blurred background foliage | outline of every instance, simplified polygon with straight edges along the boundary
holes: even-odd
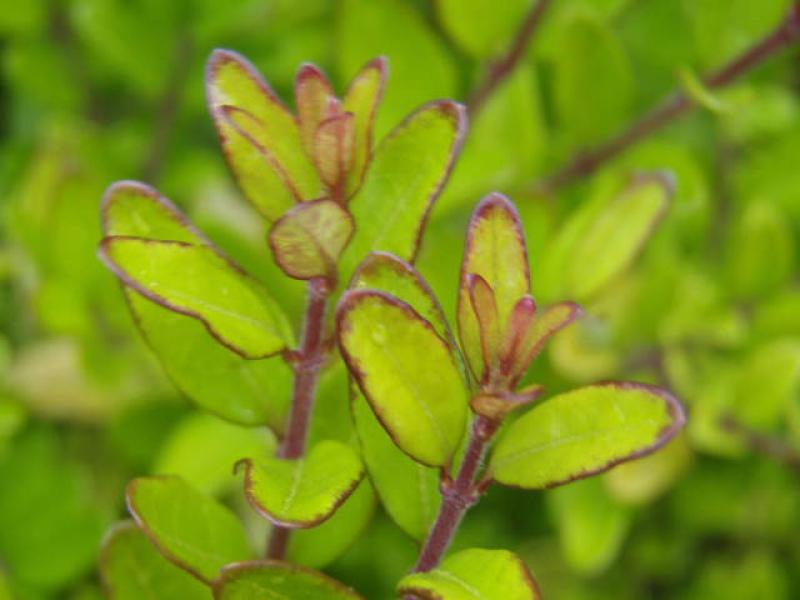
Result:
[[[640,143],[592,176],[544,196],[532,185],[583,147],[601,142],[681,83],[679,73],[701,73],[723,64],[771,31],[786,15],[788,0],[554,0],[519,65],[474,116],[462,156],[428,226],[418,266],[452,315],[465,222],[474,202],[491,189],[506,192],[517,202],[527,229],[535,295],[544,303],[568,297],[584,303],[588,316],[560,336],[530,376],[554,391],[595,379],[632,378],[666,385],[683,399],[691,416],[687,431],[660,453],[591,480],[537,495],[496,488],[470,516],[457,539],[457,546],[506,547],[522,555],[540,581],[545,597],[559,599],[787,599],[800,597],[800,246],[800,63],[793,47],[721,91],[693,113]],[[280,275],[267,252],[261,223],[237,192],[223,162],[203,100],[203,65],[213,47],[228,47],[249,56],[284,98],[290,98],[293,75],[302,61],[317,62],[341,87],[367,59],[382,53],[390,58],[390,79],[376,129],[379,137],[419,104],[435,98],[465,99],[482,79],[491,60],[504,52],[532,2],[528,0],[2,0],[0,24],[0,598],[89,600],[102,596],[96,567],[103,531],[124,514],[123,487],[132,475],[177,471],[194,484],[229,501],[259,527],[240,497],[229,465],[248,452],[268,452],[275,442],[265,431],[229,425],[190,406],[166,379],[134,330],[116,282],[94,257],[100,234],[98,207],[103,190],[113,179],[138,178],[157,186],[242,264],[267,279],[295,317],[302,304],[302,286]],[[393,585],[415,559],[415,545],[371,503],[367,489],[354,497],[338,521],[298,539],[294,553],[375,598],[391,598]],[[658,168],[673,172],[677,190],[664,218],[630,269],[599,286],[580,285],[593,257],[577,247],[586,223],[601,216],[632,171]],[[349,427],[341,399],[328,404],[328,417]]]

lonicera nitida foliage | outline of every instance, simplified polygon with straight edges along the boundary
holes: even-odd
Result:
[[[303,65],[296,74],[294,115],[246,60],[231,51],[214,51],[207,66],[207,101],[227,162],[240,187],[269,228],[265,246],[286,276],[308,282],[309,302],[303,323],[293,323],[269,287],[236,264],[159,192],[140,182],[115,182],[103,198],[100,258],[119,280],[140,331],[176,385],[200,407],[235,424],[268,427],[278,439],[270,454],[243,456],[236,463],[250,508],[273,525],[266,560],[256,558],[246,526],[230,509],[175,475],[137,478],[127,488],[127,505],[136,524],[119,524],[106,539],[102,566],[105,583],[113,598],[134,598],[152,592],[189,598],[358,598],[357,593],[311,568],[325,564],[302,538],[353,509],[369,515],[373,487],[390,516],[413,537],[424,542],[416,570],[399,583],[399,595],[456,600],[471,586],[487,598],[539,598],[536,582],[520,558],[504,550],[470,549],[442,558],[463,514],[494,483],[536,490],[595,474],[660,447],[680,429],[684,420],[681,405],[665,391],[637,383],[603,383],[559,394],[501,427],[512,412],[535,402],[544,390],[534,382],[520,383],[547,340],[582,314],[578,305],[568,301],[541,308],[534,299],[522,226],[511,202],[494,193],[478,205],[468,229],[458,295],[458,344],[435,296],[413,266],[429,210],[447,180],[467,127],[464,108],[446,100],[423,105],[374,145],[372,130],[386,78],[386,60],[368,62],[339,99],[323,74],[313,65]],[[668,193],[660,176],[644,176],[631,184],[602,217],[581,224],[577,262],[601,248],[606,254],[577,281],[582,292],[604,282],[631,261],[648,230],[663,211]],[[310,432],[320,375],[342,370],[338,347],[353,380],[351,404],[358,441],[337,439],[335,432]],[[618,238],[610,224],[622,221],[634,234]],[[134,555],[147,579],[133,577],[128,560]],[[345,545],[358,536],[358,528],[345,535]],[[338,298],[334,319],[326,305]]]

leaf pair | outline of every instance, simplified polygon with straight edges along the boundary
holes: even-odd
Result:
[[[514,206],[501,194],[492,194],[483,200],[476,209],[469,225],[462,266],[457,313],[460,340],[473,374],[483,387],[490,390],[507,391],[513,390],[517,383],[549,337],[580,316],[580,307],[573,303],[563,303],[551,307],[537,315],[537,306],[531,294],[528,258],[521,224]]]
[[[100,244],[100,259],[121,279],[137,322],[169,374],[188,395],[213,412],[225,418],[245,424],[263,424],[266,420],[279,431],[283,426],[284,406],[280,404],[282,396],[274,393],[289,383],[290,371],[276,361],[253,362],[245,359],[264,358],[278,353],[293,343],[292,333],[284,314],[262,284],[245,273],[188,222],[179,210],[155,190],[143,184],[128,181],[115,183],[106,192],[103,202],[103,228],[106,236]],[[264,395],[273,399],[266,403]]]
[[[233,513],[213,499],[200,493],[177,477],[152,477],[137,479],[129,485],[127,496],[129,508],[138,526],[123,524],[115,528],[104,543],[101,561],[101,571],[108,595],[115,600],[125,600],[150,596],[199,599],[212,597],[225,600],[311,597],[323,600],[356,600],[361,597],[351,589],[314,570],[283,562],[251,560],[252,554],[242,525]]]

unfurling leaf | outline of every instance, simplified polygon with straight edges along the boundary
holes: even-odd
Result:
[[[313,447],[305,457],[296,459],[271,458],[245,459],[240,463],[245,469],[245,493],[249,502],[254,509],[275,524],[287,527],[311,527],[328,519],[351,494],[363,477],[363,467],[358,456],[349,446],[335,441],[323,441]]]
[[[488,476],[500,483],[528,489],[538,489],[552,487],[607,470],[615,465],[658,449],[676,434],[684,424],[685,418],[681,404],[666,391],[642,384],[628,383],[604,383],[585,387],[559,395],[536,407],[513,423],[494,448],[488,469]]]
[[[129,509],[137,523],[165,557],[204,582],[211,583],[226,564],[250,558],[251,553],[243,526],[232,512],[212,498],[204,495],[178,477],[168,476],[137,478],[129,484],[126,495]]]
[[[432,206],[448,177],[465,132],[466,120],[464,106],[448,101],[441,101],[426,105],[414,112],[385,138],[375,150],[361,187],[348,206],[358,227],[351,243],[342,258],[341,276],[348,279],[359,262],[369,253],[376,250],[390,252],[405,260],[413,260],[417,252],[422,228]]]
[[[332,190],[344,190],[347,176],[353,166],[354,148],[354,121],[352,113],[342,113],[327,119],[320,124],[315,133],[313,158],[320,176],[324,183]],[[346,199],[341,192],[339,201],[343,203]]]
[[[246,358],[261,358],[275,354],[285,348],[291,337],[285,317],[275,303],[259,285],[220,256],[211,248],[180,242],[124,237],[107,237],[101,244],[100,255],[103,261],[126,285],[145,297],[171,310],[200,320],[221,343]]]
[[[295,81],[295,98],[302,141],[308,157],[314,157],[314,145],[316,133],[319,126],[325,120],[335,116],[341,112],[340,104],[329,82],[325,76],[316,66],[307,63],[302,65],[298,71]]]
[[[353,290],[345,294],[340,302],[337,314],[339,344],[349,368],[379,419],[399,447],[415,460],[430,466],[443,466],[450,462],[463,434],[467,404],[467,393],[450,344],[436,333],[432,325],[407,304],[387,294],[372,290]]]
[[[527,253],[522,229],[516,210],[509,200],[499,194],[492,194],[483,199],[475,211],[469,225],[462,266],[457,315],[459,334],[464,351],[473,373],[478,381],[482,380],[489,365],[484,364],[480,318],[471,299],[470,287],[475,276],[480,276],[493,294],[497,313],[498,331],[505,332],[513,308],[522,297],[530,292],[530,278]]]
[[[667,210],[674,186],[670,177],[660,172],[639,176],[620,194],[608,204],[584,227],[579,239],[572,252],[566,274],[569,291],[579,299],[592,296],[628,268]]]
[[[224,569],[220,577],[213,586],[215,600],[363,600],[355,591],[317,571],[286,562],[265,560],[263,561],[248,561],[230,565]]]
[[[287,213],[276,222],[269,233],[269,242],[277,263],[289,276],[299,279],[310,279],[316,277],[335,278],[337,260],[351,238],[354,227],[352,216],[334,200],[323,199],[298,205]]]
[[[292,372],[279,357],[257,361],[247,360],[223,347],[211,336],[201,322],[164,308],[126,287],[125,293],[136,322],[147,342],[159,359],[167,373],[181,391],[204,409],[230,421],[247,425],[269,424],[277,433],[284,428],[286,406],[290,391]],[[113,184],[105,194],[103,202],[103,225],[106,236],[128,236],[165,241],[187,242],[210,247],[222,256],[207,239],[191,225],[182,213],[156,190],[138,182],[124,181]]]
[[[522,560],[514,554],[505,550],[468,549],[459,552],[445,559],[440,566],[428,572],[410,574],[403,578],[398,585],[399,597],[407,594],[425,600],[521,600],[538,600],[541,596],[535,580]]]
[[[107,597],[111,600],[140,600],[144,598],[178,598],[186,600],[211,600],[211,592],[208,587],[184,571],[169,562],[154,546],[134,523],[127,521],[116,525],[104,540],[100,558],[100,571]]]
[[[385,58],[379,57],[366,64],[351,82],[342,100],[342,110],[353,114],[354,140],[353,163],[347,187],[348,196],[357,190],[361,184],[367,164],[372,152],[373,140],[373,127],[377,108],[382,96],[387,74],[387,62]]]
[[[242,56],[227,50],[215,50],[208,62],[206,87],[208,104],[230,167],[248,199],[270,220],[277,219],[286,207],[287,196],[286,183],[303,201],[319,197],[322,190],[321,183],[310,159],[304,150],[299,127],[295,118],[281,102],[253,66]],[[247,131],[249,139],[244,138],[230,124],[221,109],[227,105],[251,115]],[[267,162],[260,154],[266,154],[271,158]],[[252,142],[262,149],[263,153],[258,152]]]

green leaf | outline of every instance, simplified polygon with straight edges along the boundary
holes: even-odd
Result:
[[[445,559],[441,565],[431,571],[423,573],[413,573],[403,578],[398,585],[398,596],[408,594],[426,600],[538,600],[541,596],[535,580],[522,560],[514,554],[505,550],[467,549],[459,552]]]
[[[215,50],[209,59],[206,78],[207,101],[230,167],[247,197],[268,220],[275,220],[295,199],[308,200],[319,197],[322,187],[313,165],[304,151],[299,128],[295,119],[275,95],[254,67],[242,56],[227,50]],[[235,111],[225,114],[222,107],[233,107]]]
[[[101,244],[100,255],[102,260],[126,285],[152,301],[174,311],[200,320],[219,342],[246,358],[262,358],[280,352],[291,340],[287,324],[278,307],[257,282],[240,271],[210,248],[172,241],[162,241],[125,237],[106,237]]]
[[[449,463],[462,437],[466,416],[467,392],[449,343],[438,335],[431,324],[405,303],[387,294],[371,290],[355,290],[347,293],[340,302],[337,314],[339,343],[348,366],[381,422],[399,447],[417,461],[432,466],[442,466]]]
[[[360,440],[362,456],[373,484],[388,515],[409,535],[419,542],[423,541],[437,515],[441,501],[438,470],[419,464],[398,448],[376,417],[360,390],[354,389],[352,403],[353,420]]]
[[[136,478],[129,484],[126,495],[129,510],[146,535],[169,560],[204,582],[210,583],[218,576],[220,569],[232,562],[244,560],[250,557],[251,553],[243,526],[236,516],[228,509],[210,497],[203,494],[179,478],[172,476]]]
[[[361,600],[360,596],[353,590],[319,572],[301,566],[279,561],[250,561],[228,566],[223,571],[221,576],[214,584],[214,597],[218,600]]]
[[[189,600],[210,600],[211,592],[208,587],[165,559],[136,525],[128,521],[117,524],[109,533],[104,541],[100,561],[100,571],[107,597],[111,600],[140,600],[145,597],[154,600],[170,600],[179,598]]]
[[[328,520],[310,529],[299,529],[294,531],[290,537],[287,552],[288,561],[314,568],[322,568],[334,561],[352,546],[365,530],[375,511],[375,495],[370,484],[365,478],[354,491]]]
[[[193,414],[179,424],[163,444],[157,456],[152,472],[156,474],[166,474],[177,475],[202,492],[211,495],[231,490],[236,482],[232,472],[233,465],[243,457],[254,456],[268,456],[274,454],[277,444],[272,432],[264,428],[247,428],[225,422],[213,416],[204,414]]]
[[[632,67],[623,47],[613,30],[597,16],[588,11],[575,11],[572,17],[561,26],[559,47],[556,56],[554,91],[556,113],[563,128],[568,132],[571,143],[575,145],[589,144],[598,142],[615,131],[628,117],[633,96],[634,82]]]
[[[603,482],[599,477],[578,482],[554,490],[548,495],[549,505],[555,517],[562,551],[570,567],[583,576],[597,575],[611,565],[618,555],[631,524],[631,514],[613,500],[604,489]]]
[[[463,106],[447,101],[439,101],[423,106],[392,131],[379,145],[367,170],[362,187],[351,201],[349,207],[356,224],[356,232],[351,243],[342,257],[341,276],[347,280],[359,262],[371,251],[379,250],[393,253],[405,260],[413,260],[417,252],[424,223],[431,208],[447,179],[465,132],[466,120]]]
[[[436,0],[436,6],[439,19],[449,36],[464,50],[477,58],[494,58],[504,52],[510,44],[531,5],[530,0],[507,0],[498,3],[491,0]]]
[[[597,293],[629,267],[640,252],[668,208],[674,187],[672,178],[660,172],[639,176],[621,193],[604,206],[602,210],[582,227],[577,241],[572,250],[566,274],[569,293],[580,299],[589,297]]]
[[[378,57],[367,63],[356,75],[351,82],[342,100],[342,110],[354,114],[354,150],[353,163],[347,187],[348,195],[357,190],[360,186],[373,149],[373,129],[378,105],[382,98],[388,70],[387,60],[383,57]]]
[[[431,323],[440,337],[452,341],[453,337],[441,306],[430,287],[412,265],[393,255],[385,252],[371,252],[361,263],[354,274],[350,285],[351,289],[373,289],[388,293],[411,306],[421,316]]]
[[[335,277],[338,258],[353,234],[354,226],[352,216],[334,200],[323,199],[297,205],[278,220],[269,232],[269,243],[277,263],[289,276],[299,279],[310,279],[316,277]]]
[[[402,0],[387,0],[377,3],[372,0],[344,0],[336,9],[336,59],[338,71],[348,77],[357,72],[365,62],[378,55],[385,55],[391,67],[391,85],[387,88],[376,127],[377,134],[380,138],[401,118],[415,107],[434,98],[452,98],[458,94],[458,79],[456,67],[442,40],[413,6]]]
[[[364,475],[363,467],[356,453],[348,446],[339,442],[327,440],[315,445],[306,456],[296,459],[271,458],[245,459],[241,463],[245,472],[245,494],[250,504],[255,510],[275,524],[287,527],[309,528],[327,520],[352,493]]]
[[[473,276],[479,276],[493,290],[497,313],[497,331],[504,332],[513,308],[522,297],[530,292],[530,275],[523,231],[515,208],[509,200],[500,194],[491,194],[482,200],[474,212],[469,225],[462,264],[457,316],[460,339],[469,364],[477,380],[482,380],[484,369],[481,329],[470,292],[470,281]]]
[[[683,410],[679,402],[665,391],[642,384],[630,383],[606,383],[584,387],[554,397],[533,409],[512,424],[494,448],[489,465],[489,476],[500,483],[527,489],[538,489],[555,486],[602,472],[620,463],[651,452],[661,447],[679,431],[685,420]]]

